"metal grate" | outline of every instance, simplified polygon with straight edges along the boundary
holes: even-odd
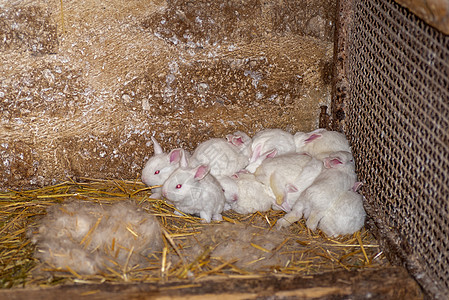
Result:
[[[392,0],[352,1],[352,20],[348,26],[346,72],[349,88],[345,106],[345,130],[351,141],[361,179],[365,181],[363,192],[367,200],[366,204],[372,220],[380,229],[380,238],[394,255],[401,258],[427,293],[436,298],[448,299],[449,295],[449,38],[426,24]]]

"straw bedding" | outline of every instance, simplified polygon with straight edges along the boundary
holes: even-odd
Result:
[[[256,213],[249,215],[243,215],[230,211],[224,213],[223,217],[224,221],[207,224],[201,223],[199,218],[177,212],[163,200],[150,199],[151,189],[144,186],[140,181],[96,180],[83,178],[79,182],[69,181],[35,190],[5,192],[0,194],[0,282],[2,288],[37,285],[41,286],[75,282],[99,283],[104,282],[157,282],[189,279],[194,280],[216,276],[225,277],[243,277],[264,276],[268,274],[297,275],[306,276],[329,271],[379,267],[388,263],[372,235],[364,228],[354,234],[336,238],[330,238],[318,231],[310,232],[302,220],[278,232],[274,226],[277,220],[283,216],[283,212],[271,210],[265,213]],[[124,201],[132,201],[143,210],[156,216],[161,226],[164,244],[161,251],[156,252],[149,256],[145,267],[135,267],[131,269],[109,268],[96,275],[81,275],[68,269],[57,269],[52,265],[41,262],[34,257],[35,247],[30,239],[39,221],[43,217],[50,206],[73,199],[86,200],[106,205]]]

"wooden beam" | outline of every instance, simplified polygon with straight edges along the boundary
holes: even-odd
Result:
[[[208,278],[204,280],[161,283],[139,283],[129,284],[123,283],[83,284],[63,285],[45,288],[32,288],[0,290],[0,299],[18,300],[23,299],[67,300],[78,299],[197,299],[264,299],[269,298],[322,299],[406,299],[410,300],[423,299],[423,295],[417,283],[412,279],[404,268],[398,267],[387,267],[379,269],[363,269],[359,271],[339,271],[304,277],[298,276],[279,276],[271,275],[263,277],[221,278]]]

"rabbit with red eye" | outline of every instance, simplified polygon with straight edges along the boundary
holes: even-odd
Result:
[[[180,211],[185,213],[194,214],[198,214],[202,218],[204,222],[208,223],[212,220],[222,221],[221,214],[224,208],[225,202],[225,197],[221,185],[213,176],[209,174],[209,167],[206,165],[200,165],[196,167],[189,167],[184,156],[181,157],[180,167],[173,172],[165,182],[162,187],[162,195]]]
[[[337,200],[333,202],[331,206],[326,210],[319,222],[318,228],[328,235],[335,237],[339,235],[351,234],[359,230],[363,227],[365,221],[366,213],[363,206],[363,197],[352,190],[341,192]]]
[[[301,132],[297,132],[294,137],[296,148],[297,153],[306,152],[315,157],[319,159],[322,159],[334,152],[343,151],[351,152],[350,146],[344,134],[336,131],[329,131],[325,129],[321,128],[308,133]]]
[[[210,174],[214,176],[229,176],[244,168],[248,163],[248,157],[241,152],[239,148],[225,139],[219,138],[214,138],[200,144],[195,150],[190,160],[189,165],[195,167],[202,165],[208,165],[210,168]]]
[[[267,154],[275,150],[275,155],[280,155],[295,152],[296,148],[293,135],[283,130],[279,129],[267,129],[257,133],[253,138],[251,148],[251,157],[248,165],[246,169],[251,172],[254,172],[264,159],[268,157]]]
[[[144,169],[143,167],[141,178],[143,183],[148,186],[153,186],[162,185],[174,170],[178,168],[181,156],[182,155],[188,156],[188,153],[181,149],[174,149],[168,154],[163,152],[162,148],[154,137],[150,137],[152,138],[154,150],[154,154],[146,163]],[[160,198],[161,187],[157,188],[153,188],[151,198]]]
[[[268,211],[275,202],[275,198],[274,195],[269,187],[256,180],[255,175],[250,173],[240,172],[229,177],[219,179],[220,182],[223,188],[226,199],[231,209],[240,214],[250,214],[258,211],[261,212]]]
[[[328,208],[337,200],[341,193],[345,192],[353,188],[356,184],[356,175],[354,169],[354,163],[351,153],[344,151],[334,153],[323,159],[323,169],[313,182],[298,198],[294,204],[292,210],[277,222],[277,228],[285,227],[299,220],[303,215],[307,219],[306,226],[312,230],[315,230],[322,217],[324,216]]]

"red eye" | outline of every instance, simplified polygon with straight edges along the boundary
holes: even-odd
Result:
[[[182,186],[182,184],[177,184],[176,187],[176,189],[180,189]]]
[[[157,170],[157,172],[156,170],[154,174],[156,175],[160,173],[160,170]]]

